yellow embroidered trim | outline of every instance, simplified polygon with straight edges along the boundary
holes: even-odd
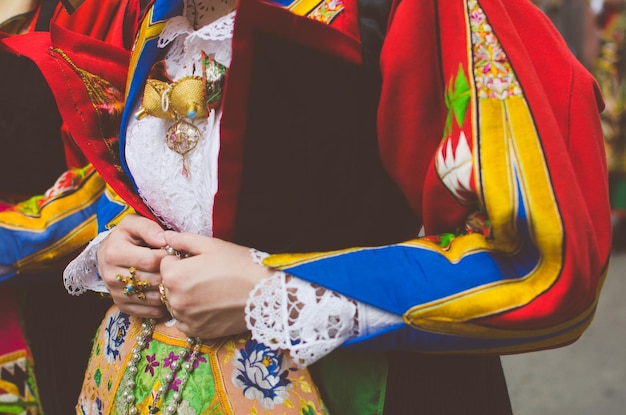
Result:
[[[293,13],[300,16],[305,16],[317,7],[324,0],[296,0],[286,8]]]
[[[118,204],[122,207],[122,211],[105,225],[106,229],[110,229],[117,225],[125,216],[136,213],[136,211],[129,205],[107,184],[104,191],[105,196],[110,202]]]
[[[157,38],[165,26],[167,20],[153,22],[153,8],[150,8],[147,15],[143,20],[139,31],[136,38],[136,42],[133,48],[130,60],[128,76],[126,86],[125,97],[127,97],[133,76],[137,66],[139,58],[145,46],[149,41]]]
[[[19,230],[25,230],[34,232],[43,231],[52,223],[60,221],[70,216],[91,204],[100,197],[104,188],[104,182],[100,176],[93,170],[88,177],[84,178],[83,182],[75,192],[51,201],[43,207],[40,215],[36,216],[29,216],[17,210],[13,211],[6,211],[2,212],[1,219],[2,226],[8,229]]]

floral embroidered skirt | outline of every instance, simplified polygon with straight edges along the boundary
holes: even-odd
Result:
[[[162,323],[157,323],[151,336],[146,337],[144,347],[136,366],[136,373],[128,373],[133,350],[137,353],[137,338],[141,330],[142,321],[126,314],[114,306],[109,309],[97,333],[77,406],[77,414],[132,414],[128,401],[138,414],[149,414],[151,407],[159,409],[159,415],[175,400],[178,414],[191,415],[209,414],[213,415],[266,414],[304,415],[327,414],[318,392],[307,370],[299,370],[289,366],[287,356],[271,349],[245,335],[203,342],[193,359],[180,350],[189,347],[185,336],[175,328]],[[187,376],[171,369],[180,365],[185,358],[194,366]],[[163,381],[169,375],[169,382]]]

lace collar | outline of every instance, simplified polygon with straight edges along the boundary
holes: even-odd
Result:
[[[161,33],[157,43],[159,48],[165,48],[176,40],[181,41],[180,36],[183,40],[183,48],[172,48],[178,52],[170,53],[170,59],[180,63],[185,62],[194,62],[202,53],[202,51],[209,53],[219,62],[229,67],[231,52],[230,42],[233,33],[235,16],[236,12],[232,11],[226,15],[203,26],[196,30],[186,16],[180,16],[170,19]],[[207,15],[207,20],[211,20],[211,16]]]

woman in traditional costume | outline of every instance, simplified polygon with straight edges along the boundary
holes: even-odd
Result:
[[[546,17],[529,2],[459,0],[451,2],[341,0],[287,1],[156,1],[146,14],[131,57],[92,43],[87,48],[61,31],[52,31],[48,55],[34,59],[54,63],[64,76],[53,89],[71,104],[64,115],[75,124],[74,138],[109,186],[99,202],[99,234],[64,272],[65,284],[74,295],[91,289],[111,295],[115,303],[106,315],[96,339],[77,409],[78,413],[246,414],[251,413],[411,414],[512,413],[498,355],[558,347],[574,342],[591,322],[609,259],[610,219],[599,113],[602,103],[592,76],[575,60]],[[119,134],[114,128],[123,90],[126,96]],[[130,67],[127,85],[120,68]]]
[[[615,251],[626,251],[626,84],[625,80],[626,68],[626,3],[621,0],[604,1],[602,12],[599,16],[599,27],[601,31],[601,48],[599,57],[594,68],[594,72],[606,102],[606,107],[601,116],[606,148],[609,179],[609,184],[613,223],[613,247]]]

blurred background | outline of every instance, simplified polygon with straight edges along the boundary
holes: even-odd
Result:
[[[584,334],[576,343],[560,349],[502,357],[515,415],[626,415],[626,144],[626,42],[626,0],[534,0],[535,4],[542,9],[560,31],[572,52],[595,76],[603,93],[606,108],[602,115],[607,154],[613,225],[613,253],[610,267],[593,322]]]
[[[507,379],[514,415],[626,415],[626,300],[626,251],[613,253],[609,272],[599,302],[595,317],[590,326],[580,339],[572,345],[558,349],[503,357],[502,361]]]

